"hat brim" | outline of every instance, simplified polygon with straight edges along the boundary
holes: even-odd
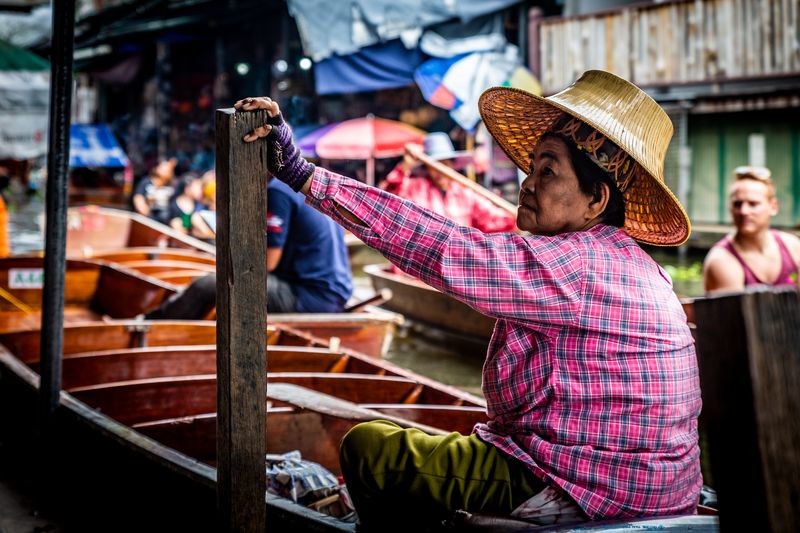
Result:
[[[512,88],[496,87],[487,90],[480,96],[479,111],[488,131],[512,161],[526,174],[530,171],[531,154],[541,138],[565,112],[582,121],[613,141],[614,137],[600,124],[555,101]],[[624,194],[625,202],[625,231],[638,242],[658,246],[673,246],[683,244],[688,239],[691,227],[688,216],[675,196],[662,181],[649,172],[633,152],[626,151],[638,164],[638,174]]]

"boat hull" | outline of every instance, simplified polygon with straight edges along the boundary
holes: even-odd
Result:
[[[446,333],[462,337],[466,340],[488,345],[495,324],[495,320],[476,311],[465,304],[452,298],[417,280],[404,275],[391,272],[387,265],[369,265],[364,267],[364,272],[369,275],[376,291],[386,288],[392,290],[393,298],[384,304],[386,308],[404,315],[409,319],[437,328]]]

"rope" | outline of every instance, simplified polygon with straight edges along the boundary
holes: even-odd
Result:
[[[4,289],[5,288],[0,287],[0,296],[7,301],[20,310],[27,314],[33,313],[33,309],[18,299],[10,293]]]

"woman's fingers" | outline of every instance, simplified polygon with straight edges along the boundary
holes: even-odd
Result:
[[[242,111],[248,111],[260,109],[266,110],[270,117],[276,117],[280,112],[278,104],[269,97],[249,97],[239,100],[234,105],[234,109]],[[252,142],[260,138],[266,137],[272,131],[272,125],[267,124],[257,128],[243,137],[244,142]]]
[[[244,142],[251,142],[256,140],[260,138],[266,137],[272,131],[272,126],[268,124],[265,125],[257,128],[243,137]]]
[[[238,101],[233,105],[236,110],[249,111],[259,109],[263,109],[267,110],[269,116],[273,117],[278,115],[280,111],[278,104],[269,97],[248,97],[250,98],[245,98]]]

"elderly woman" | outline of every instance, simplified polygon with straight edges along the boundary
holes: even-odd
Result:
[[[267,135],[276,177],[307,195],[306,202],[332,217],[403,270],[497,320],[483,371],[483,391],[488,405],[488,423],[476,425],[472,435],[433,436],[380,421],[355,426],[342,442],[341,458],[343,474],[363,526],[384,530],[387,522],[398,529],[436,523],[457,510],[537,518],[542,522],[695,513],[701,485],[697,425],[701,404],[695,353],[691,334],[668,275],[636,244],[677,245],[689,238],[689,218],[663,182],[663,161],[673,128],[665,112],[639,88],[606,72],[590,71],[562,92],[545,99],[511,88],[489,89],[480,100],[481,115],[492,136],[527,176],[521,186],[517,226],[531,235],[483,233],[454,223],[392,195],[309,164],[299,156],[276,104],[265,97],[238,101],[237,110],[268,109],[272,122],[244,137],[249,143]]]

